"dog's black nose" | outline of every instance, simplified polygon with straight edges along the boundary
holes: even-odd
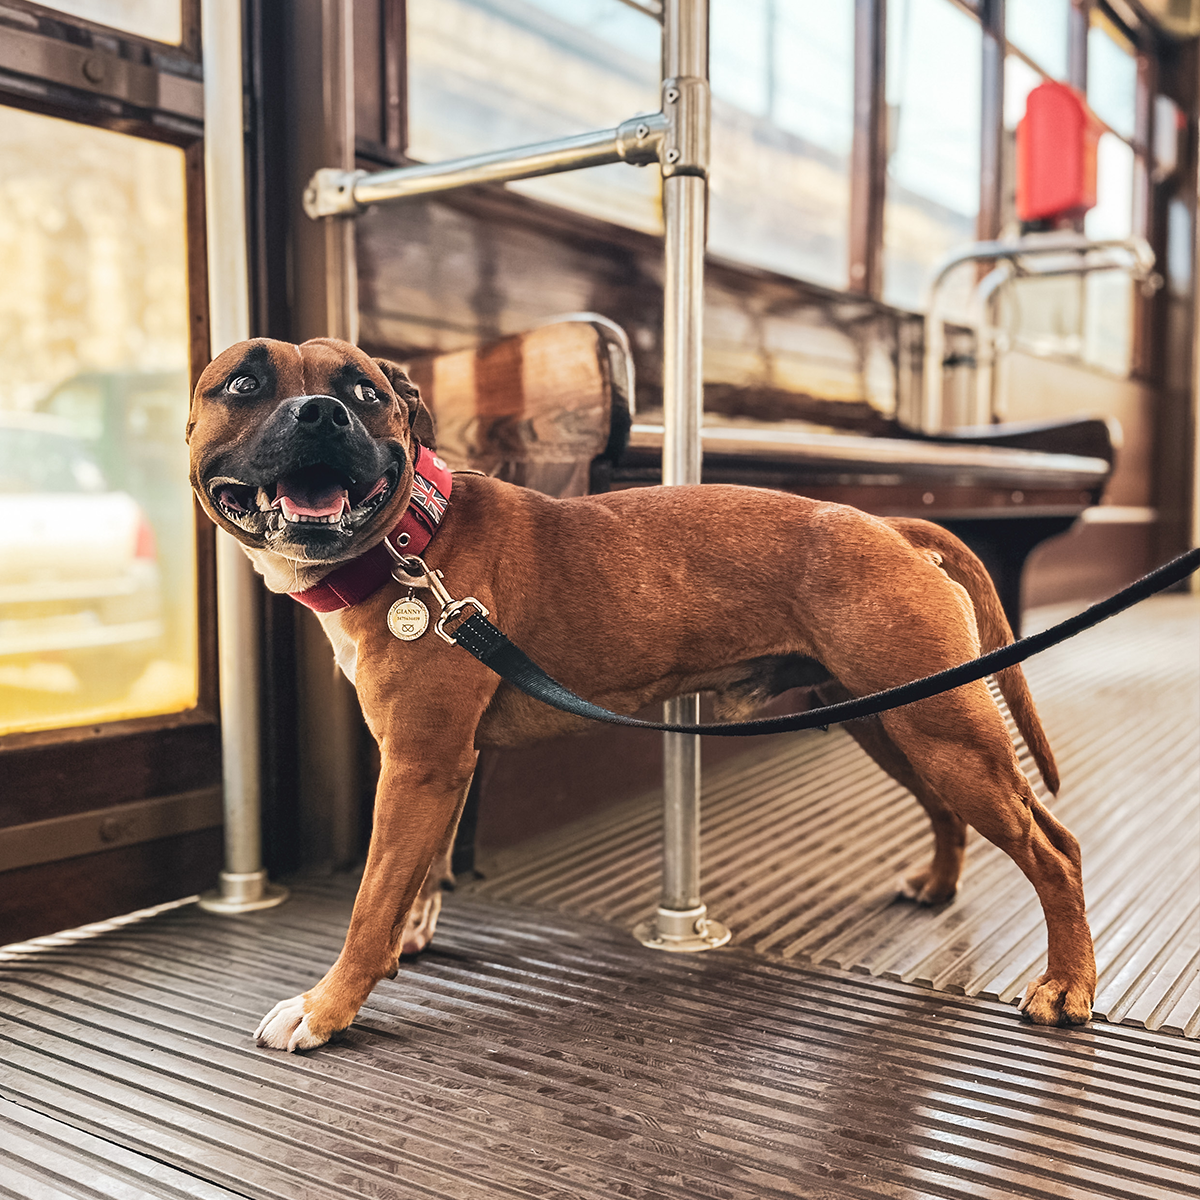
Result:
[[[296,401],[291,410],[295,420],[315,430],[329,424],[344,427],[350,424],[349,412],[341,401],[335,397],[322,395],[302,398]]]

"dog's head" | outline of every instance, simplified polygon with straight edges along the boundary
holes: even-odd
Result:
[[[300,346],[268,339],[256,339],[229,347],[204,370],[196,386],[188,421],[192,486],[209,516],[251,550],[269,551],[299,563],[334,563],[352,557],[398,520],[409,499],[418,442],[434,448],[434,425],[413,384],[397,365],[372,358],[350,344],[333,339],[313,339]]]

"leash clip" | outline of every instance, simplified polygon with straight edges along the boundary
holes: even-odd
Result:
[[[474,606],[478,611],[476,615],[486,618],[490,615],[489,611],[480,601],[473,597],[467,597],[461,600],[453,602],[445,607],[435,623],[435,633],[450,645],[457,644],[457,638],[453,632],[448,633],[445,628],[447,623],[461,615],[464,609]]]
[[[457,639],[453,633],[446,630],[447,624],[457,618],[469,607],[474,607],[479,615],[485,618],[490,616],[490,611],[475,597],[469,596],[461,600],[455,600],[445,586],[441,572],[430,569],[418,555],[401,555],[385,537],[384,544],[395,559],[392,577],[406,587],[426,589],[432,591],[442,610],[435,623],[435,633],[450,645],[457,644]]]

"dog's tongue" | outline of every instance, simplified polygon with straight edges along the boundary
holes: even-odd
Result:
[[[276,486],[276,501],[286,517],[304,516],[323,517],[340,516],[349,503],[347,490],[339,480],[324,472],[303,472],[280,478]]]

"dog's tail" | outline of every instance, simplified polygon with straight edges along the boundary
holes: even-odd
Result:
[[[887,521],[914,547],[935,551],[941,557],[941,566],[948,576],[966,590],[973,604],[983,654],[1013,642],[1013,634],[990,576],[977,556],[960,540],[944,528],[920,519],[892,518]],[[1050,792],[1057,795],[1060,784],[1057,766],[1022,669],[1019,664],[995,672],[997,684]]]

